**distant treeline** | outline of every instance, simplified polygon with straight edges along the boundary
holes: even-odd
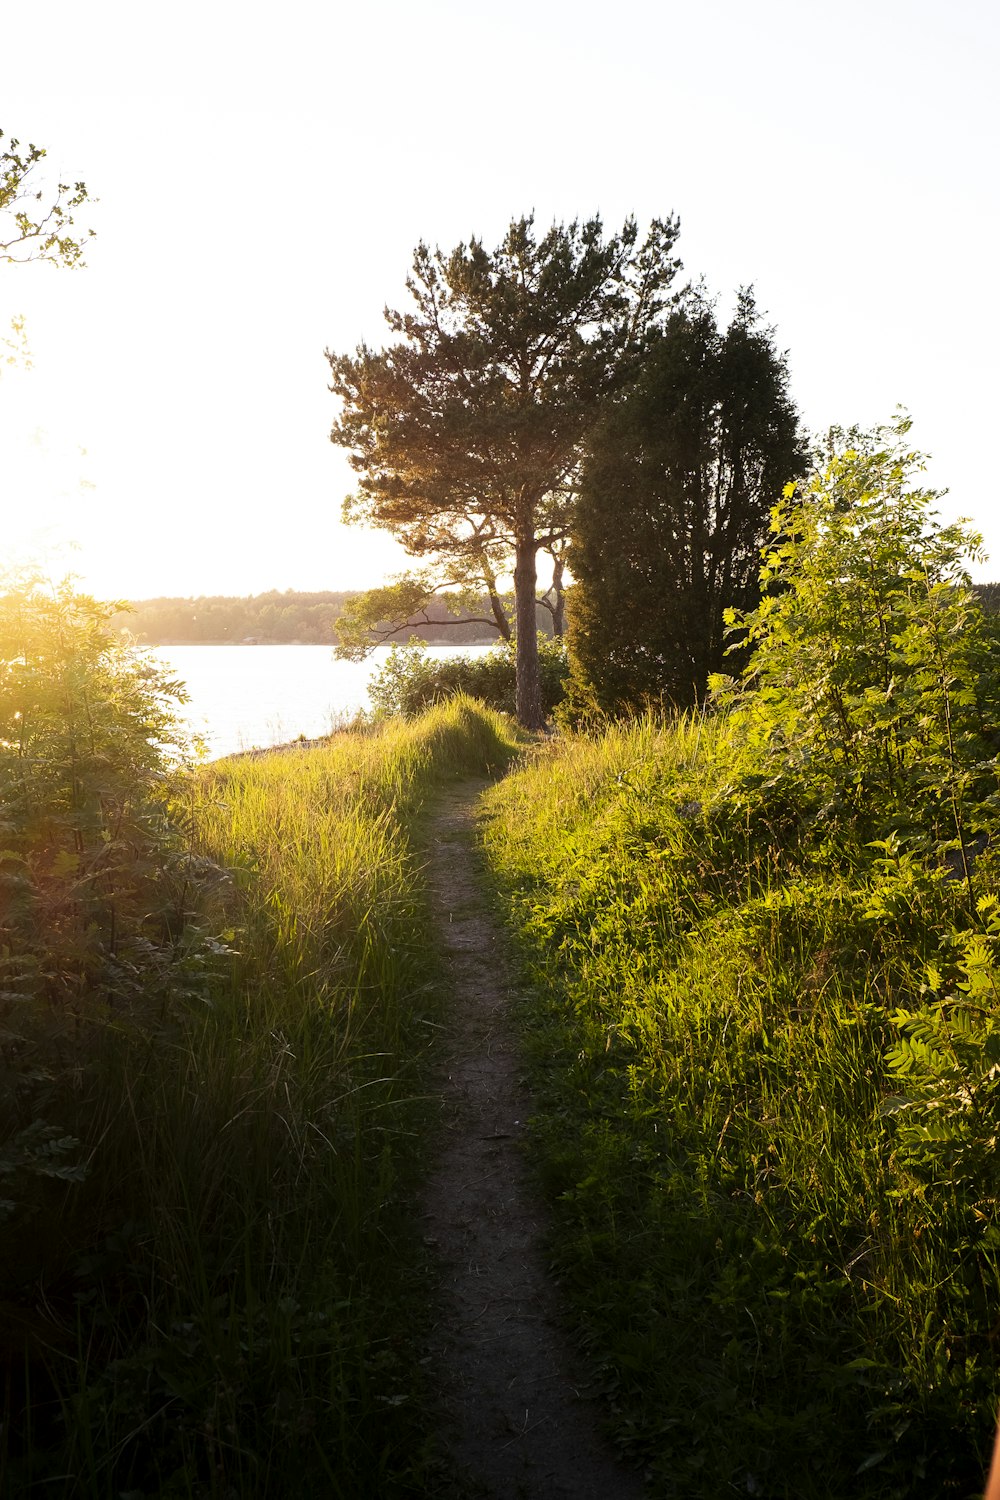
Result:
[[[305,593],[288,590],[245,597],[201,596],[194,598],[157,598],[136,602],[130,611],[114,616],[114,628],[127,630],[144,644],[302,643],[307,644],[336,644],[335,622],[357,591]],[[430,623],[410,626],[398,637],[404,640],[412,633],[432,644],[492,644],[497,638],[496,632],[481,624],[441,624],[449,618],[443,604],[429,605]],[[974,586],[985,611],[1000,614],[1000,583],[985,583]],[[538,612],[538,629],[551,635],[551,619],[541,607]],[[488,613],[486,600],[482,608]]]
[[[114,628],[127,630],[144,644],[302,643],[307,644],[336,644],[335,622],[357,591],[331,592],[287,592],[272,591],[248,597],[202,596],[195,598],[157,598],[135,602],[131,610],[114,616]],[[430,622],[404,630],[401,640],[413,633],[432,644],[461,644],[490,643],[497,639],[496,632],[480,624],[437,624],[449,618],[443,604],[429,605]],[[539,628],[544,628],[544,611],[540,611]]]

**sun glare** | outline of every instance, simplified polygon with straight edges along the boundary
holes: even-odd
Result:
[[[43,425],[33,392],[23,387],[32,380],[33,372],[11,371],[3,374],[3,401],[0,405],[0,445],[4,454],[4,478],[8,499],[7,513],[4,518],[4,549],[7,566],[36,565],[51,573],[79,570],[87,535],[88,511],[92,512],[94,484],[87,449]]]

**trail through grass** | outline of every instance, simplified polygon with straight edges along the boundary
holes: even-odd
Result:
[[[550,1500],[637,1500],[643,1490],[637,1476],[619,1465],[600,1434],[600,1407],[586,1395],[587,1371],[564,1333],[559,1297],[546,1261],[546,1209],[524,1159],[523,1138],[531,1106],[511,1010],[517,988],[509,948],[489,897],[474,840],[475,782],[442,793],[429,824],[427,878],[450,999],[443,1016],[435,1084],[442,1103],[442,1127],[434,1146],[432,1166],[420,1195],[423,1222],[433,1250],[438,1286],[427,1352],[442,1399],[438,1425],[459,1479],[460,1493],[506,1500],[537,1496]]]
[[[524,954],[530,995],[523,1014],[538,1105],[534,1152],[559,1217],[553,1251],[627,1449],[650,1473],[653,1494],[691,1500],[730,1492],[783,1497],[973,1495],[981,1481],[998,1389],[993,1348],[1000,1316],[997,1234],[995,964],[1000,924],[987,900],[969,937],[970,885],[889,840],[857,844],[831,824],[808,838],[785,785],[757,776],[729,718],[664,727],[649,722],[536,748],[532,763],[487,793],[486,853]],[[4,1228],[0,1342],[6,1386],[0,1493],[63,1493],[72,1500],[441,1495],[447,1482],[427,1444],[427,1382],[413,1340],[428,1300],[411,1193],[427,1130],[426,1061],[441,1018],[421,865],[422,812],[442,781],[504,768],[517,750],[502,719],[460,700],[413,722],[337,737],[326,748],[220,762],[192,781],[182,814],[190,885],[136,980],[58,1008],[35,1006],[6,1064],[43,1103],[47,1135],[4,1149],[12,1218]],[[970,895],[985,898],[998,881],[990,849],[978,857]]]

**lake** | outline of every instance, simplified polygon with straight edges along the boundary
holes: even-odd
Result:
[[[211,757],[282,743],[304,736],[311,739],[330,733],[340,722],[369,705],[368,682],[388,655],[389,647],[378,647],[367,661],[358,663],[337,660],[326,645],[177,645],[150,648],[151,654],[186,684],[191,700],[184,710],[184,718],[203,738]],[[480,655],[488,646],[428,647],[430,656]]]

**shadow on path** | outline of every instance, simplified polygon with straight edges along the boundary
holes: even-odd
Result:
[[[618,1465],[596,1432],[597,1414],[575,1385],[572,1354],[559,1326],[557,1295],[543,1258],[545,1213],[528,1178],[519,1143],[529,1102],[521,1077],[508,1015],[513,983],[500,931],[480,884],[473,841],[476,802],[486,782],[466,782],[444,795],[430,825],[428,878],[451,994],[439,1084],[443,1105],[441,1149],[423,1199],[427,1242],[439,1260],[442,1286],[439,1315],[428,1351],[448,1418],[447,1447],[471,1494],[505,1500],[640,1500],[643,1488],[636,1476]]]

